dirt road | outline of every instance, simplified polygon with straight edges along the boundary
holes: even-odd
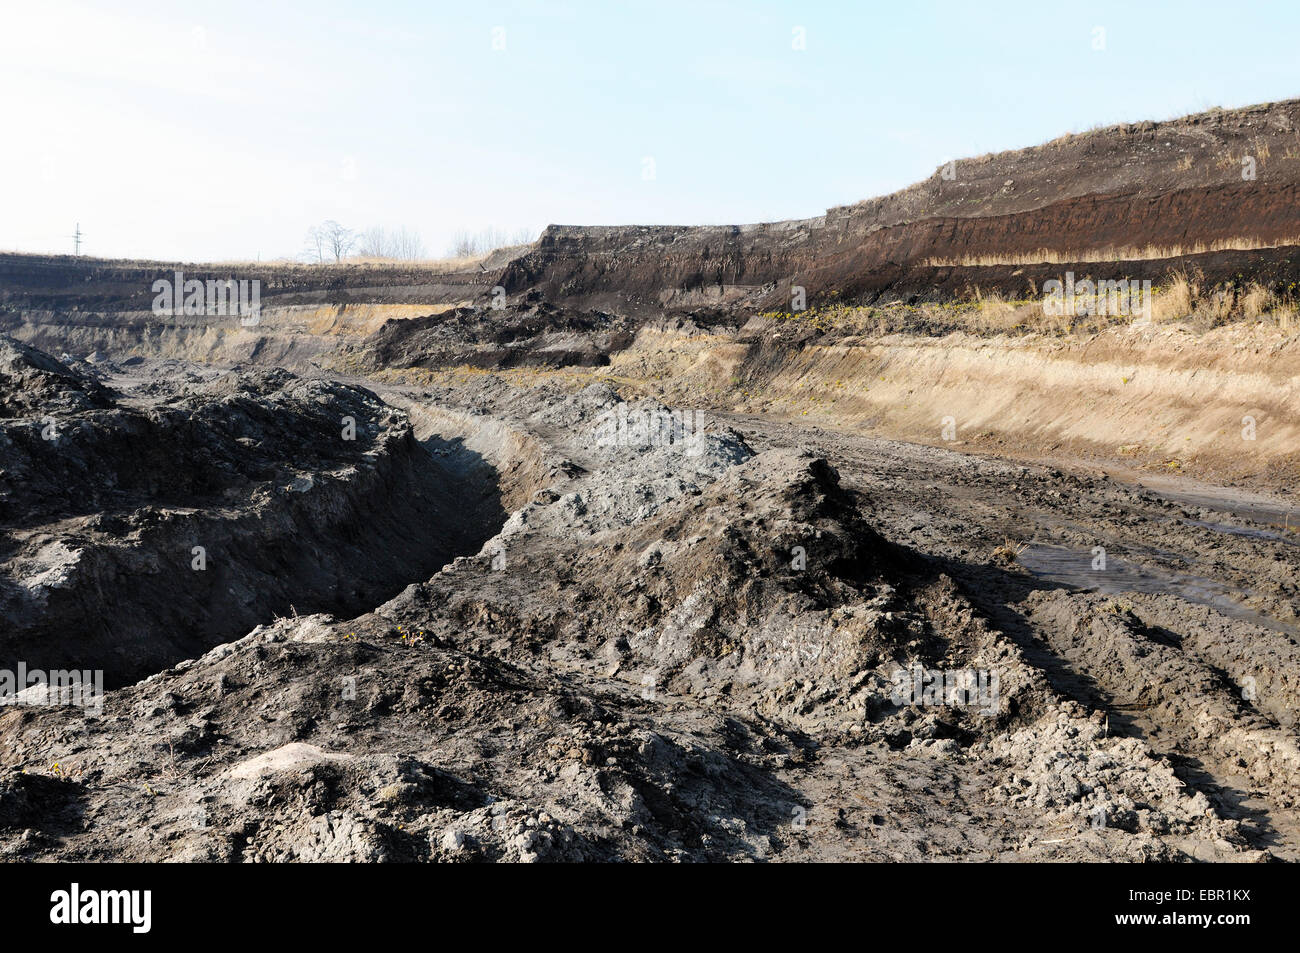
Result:
[[[1167,759],[1185,785],[1205,792],[1222,816],[1243,819],[1254,830],[1257,845],[1289,858],[1300,856],[1294,731],[1300,702],[1300,647],[1297,643],[1300,569],[1300,538],[1288,517],[1292,501],[1161,476],[1150,485],[1116,479],[1100,471],[1033,465],[749,417],[721,415],[756,447],[811,445],[839,468],[846,485],[859,492],[869,520],[882,534],[940,562],[972,602],[1019,645],[1061,694],[1107,713],[1110,734],[1137,737]]]

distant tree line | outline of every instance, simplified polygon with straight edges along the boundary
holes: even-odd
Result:
[[[313,263],[341,262],[350,257],[373,258],[412,261],[427,258],[427,253],[423,240],[417,232],[404,226],[396,229],[377,227],[356,231],[332,220],[308,228],[303,257]],[[468,258],[482,256],[500,248],[530,243],[534,237],[534,231],[523,227],[512,232],[497,228],[487,228],[476,232],[462,229],[455,232],[446,256],[453,258]]]
[[[487,228],[477,232],[462,230],[457,231],[448,250],[448,257],[463,258],[484,255],[499,248],[531,243],[534,239],[534,233],[532,229],[523,228],[510,232],[496,228]]]

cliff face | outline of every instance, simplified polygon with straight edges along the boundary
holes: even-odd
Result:
[[[94,312],[149,312],[158,295],[153,286],[159,278],[173,283],[179,270],[186,280],[217,281],[260,281],[262,306],[278,307],[347,302],[433,304],[455,301],[478,292],[484,284],[491,286],[492,271],[445,273],[421,264],[381,264],[309,265],[278,263],[199,264],[99,259],[64,256],[0,254],[0,311],[24,309]]]
[[[763,309],[789,308],[791,285],[803,286],[810,301],[835,295],[844,300],[959,293],[972,284],[1020,295],[1068,266],[1119,277],[1159,277],[1175,267],[1191,264],[1215,280],[1245,271],[1283,282],[1296,278],[1299,256],[1300,101],[1230,111],[1217,111],[1168,122],[1117,126],[1023,150],[951,162],[925,181],[897,193],[798,221],[731,227],[550,227],[534,249],[507,265],[501,281],[511,293],[534,287],[553,299],[578,299],[594,305],[651,310],[737,305]]]

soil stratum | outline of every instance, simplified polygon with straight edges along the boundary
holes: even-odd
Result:
[[[1019,151],[955,161],[913,187],[806,220],[730,227],[549,227],[538,241],[457,272],[416,264],[235,266],[0,254],[0,851],[7,860],[371,861],[1294,860],[1300,857],[1300,519],[1293,497],[1300,463],[1300,101],[1100,129]],[[228,279],[261,283],[255,319],[212,312],[203,295]],[[156,307],[157,281],[197,281],[198,307]],[[95,672],[104,688],[88,700],[55,676]]]

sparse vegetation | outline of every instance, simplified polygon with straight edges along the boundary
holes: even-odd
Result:
[[[1287,332],[1294,329],[1300,305],[1297,301],[1297,289],[1293,284],[1286,287],[1270,287],[1257,280],[1221,284],[1215,287],[1207,287],[1202,274],[1180,268],[1171,274],[1166,283],[1156,291],[1153,303],[1153,320],[1157,322],[1186,321],[1199,328],[1207,328],[1240,320],[1249,322],[1274,324]]]
[[[321,224],[309,228],[306,237],[306,255],[308,259],[321,263],[332,258],[335,263],[341,262],[350,252],[358,240],[354,231],[333,220],[329,220]]]
[[[1098,298],[1080,297],[1076,314],[1047,314],[1041,295],[1014,298],[996,289],[968,288],[961,298],[946,302],[892,303],[865,305],[815,303],[804,311],[766,311],[755,316],[775,323],[825,334],[882,336],[898,333],[944,334],[958,331],[981,336],[1031,334],[1059,335],[1100,332],[1106,328],[1142,321],[1142,315],[1104,313]],[[1203,274],[1181,267],[1151,289],[1151,320],[1156,324],[1186,321],[1201,330],[1236,321],[1273,324],[1289,332],[1300,325],[1300,289],[1268,286],[1258,280],[1207,287]],[[1084,303],[1091,303],[1093,313],[1085,313]]]
[[[310,264],[379,265],[397,263],[410,263],[436,267],[447,271],[470,270],[494,253],[517,248],[521,250],[534,240],[534,232],[529,229],[518,229],[511,233],[492,227],[475,233],[463,230],[457,233],[446,256],[442,258],[428,258],[425,244],[418,232],[406,226],[391,228],[376,226],[357,232],[333,220],[308,228],[302,257]]]
[[[358,246],[359,257],[371,260],[402,261],[416,261],[426,258],[426,252],[424,244],[418,233],[404,226],[396,229],[386,229],[382,227],[373,227],[362,233]]]
[[[1113,246],[1099,249],[1065,250],[1043,248],[1026,253],[975,255],[956,258],[928,258],[922,263],[929,267],[988,267],[1045,264],[1065,264],[1173,259],[1222,251],[1245,251],[1300,246],[1300,236],[1290,236],[1277,240],[1246,238],[1230,239],[1196,243],[1189,245],[1155,246]]]

